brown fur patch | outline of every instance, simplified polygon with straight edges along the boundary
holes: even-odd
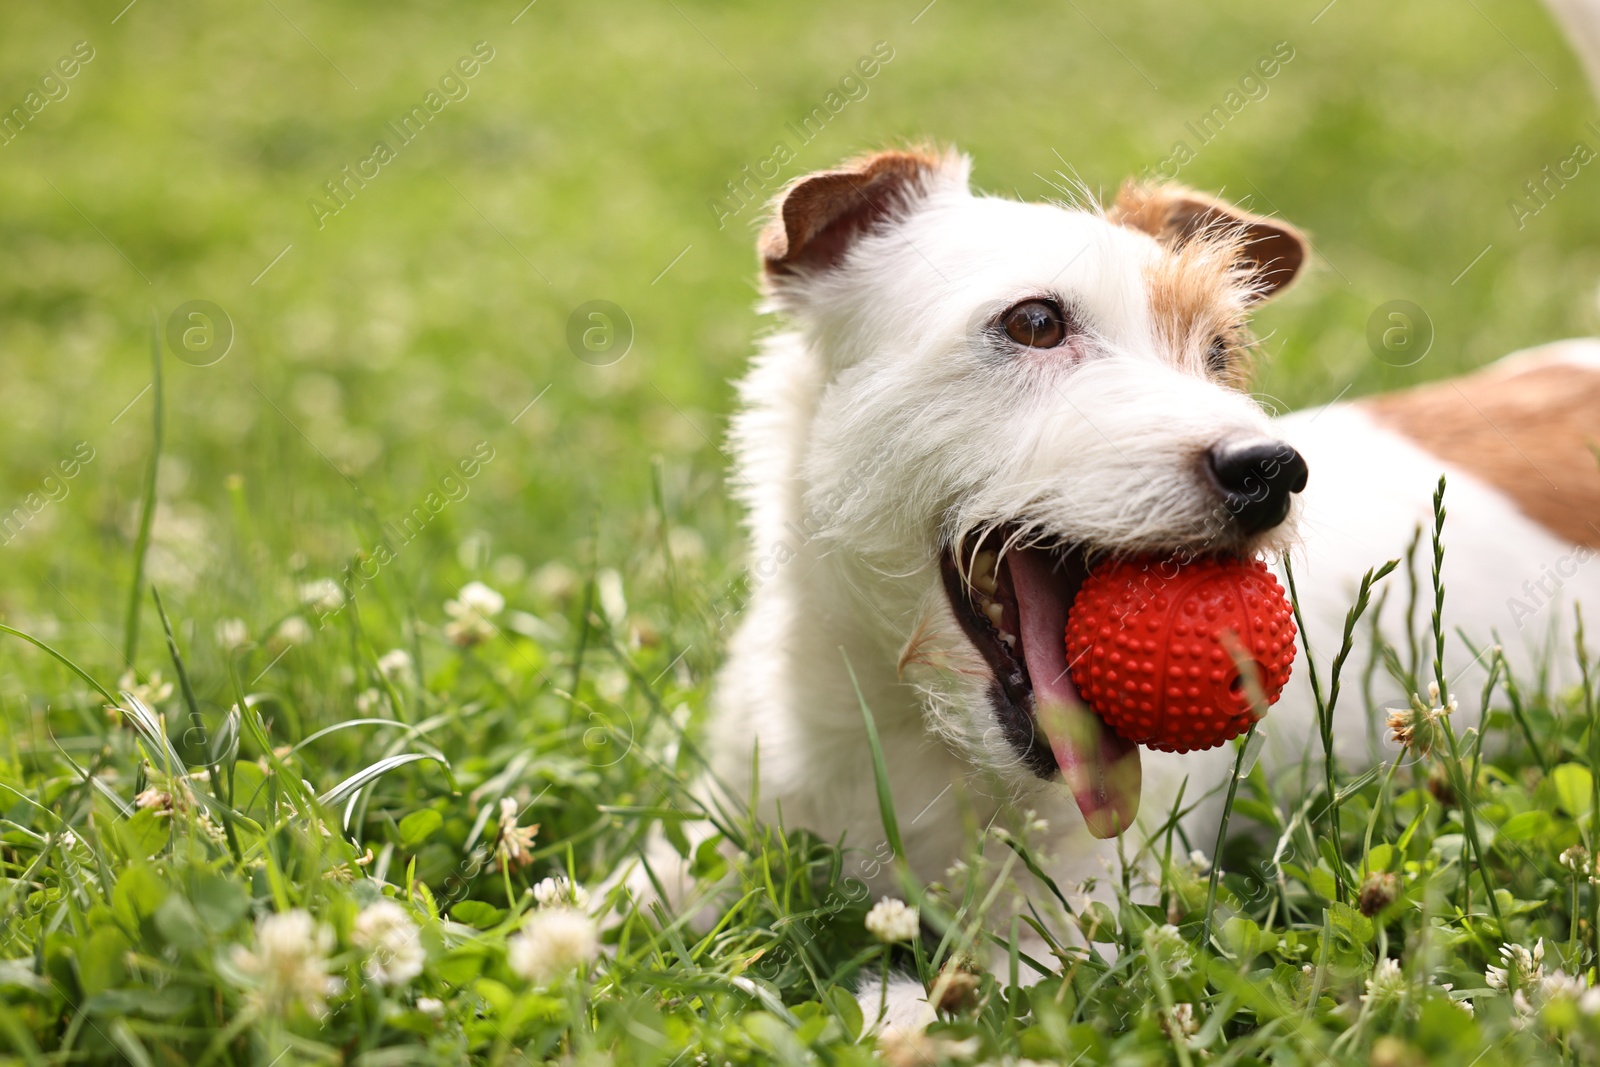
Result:
[[[1309,255],[1309,244],[1298,229],[1284,222],[1247,212],[1233,205],[1178,184],[1149,184],[1126,182],[1106,217],[1111,221],[1149,234],[1170,248],[1180,248],[1195,240],[1231,240],[1238,266],[1247,282],[1250,303],[1263,301],[1291,283],[1303,269]]]
[[[881,220],[899,210],[950,159],[928,148],[904,151],[884,151],[848,161],[838,169],[797,178],[775,199],[773,215],[761,234],[757,248],[767,276],[772,279],[793,273],[797,269],[830,267],[838,263],[856,238]]]
[[[1481,478],[1510,497],[1524,514],[1565,540],[1600,548],[1600,462],[1592,448],[1600,445],[1600,370],[1568,363],[1532,361],[1493,366],[1467,377],[1432,384],[1360,402],[1379,422],[1407,436],[1438,457]]]
[[[1164,254],[1146,267],[1145,274],[1157,339],[1176,364],[1197,373],[1211,373],[1241,387],[1248,375],[1247,360],[1242,357],[1249,339],[1245,326],[1247,307],[1244,285],[1236,266],[1236,241],[1220,237],[1189,242]],[[1214,346],[1220,350],[1223,364],[1207,365]]]
[[[1249,308],[1290,283],[1305,263],[1307,245],[1298,231],[1288,225],[1248,213],[1219,200],[1175,184],[1152,185],[1128,182],[1107,214],[1108,220],[1152,235],[1168,252],[1145,270],[1158,337],[1179,364],[1210,373],[1242,388],[1249,375],[1249,362],[1244,355],[1251,341],[1244,325]]]

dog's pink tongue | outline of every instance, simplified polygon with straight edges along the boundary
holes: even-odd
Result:
[[[1065,634],[1069,606],[1064,576],[1055,573],[1054,558],[1044,550],[1013,549],[1007,556],[1020,616],[1021,641],[1034,692],[1036,718],[1050,743],[1054,756],[1092,834],[1105,839],[1131,827],[1139,805],[1141,786],[1139,746],[1121,738],[1085,706],[1073,684],[1066,659]]]

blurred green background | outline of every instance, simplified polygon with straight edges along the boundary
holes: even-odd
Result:
[[[1154,166],[1284,41],[1294,56],[1181,171],[1179,180],[1275,211],[1309,230],[1320,257],[1316,271],[1258,320],[1269,355],[1258,389],[1288,407],[1397,387],[1480,365],[1516,347],[1594,330],[1600,260],[1600,166],[1590,165],[1520,229],[1507,202],[1581,140],[1600,148],[1594,108],[1577,66],[1543,10],[1531,0],[1116,2],[709,3],[704,0],[520,1],[452,4],[70,0],[6,6],[0,17],[0,108],[24,107],[58,59],[86,40],[94,55],[0,150],[0,514],[21,504],[82,441],[96,457],[1,550],[0,615],[99,666],[121,668],[118,648],[152,416],[150,332],[184,302],[204,298],[223,308],[236,337],[224,359],[203,368],[165,357],[167,420],[151,576],[204,644],[217,617],[240,616],[259,633],[296,608],[301,583],[334,574],[484,440],[496,456],[364,595],[364,611],[401,599],[437,602],[482,574],[519,602],[549,560],[629,569],[658,531],[654,470],[680,558],[702,553],[710,582],[737,566],[736,514],[724,500],[721,443],[735,379],[767,322],[755,312],[754,206],[721,220],[713,203],[784,141],[797,155],[766,186],[883,144],[928,137],[969,151],[981,189],[1032,200],[1072,177],[1110,194],[1124,177]],[[1438,332],[1427,359],[1399,368],[1374,358],[1364,338],[1369,315],[1392,298],[1421,304]],[[635,335],[626,356],[606,367],[576,359],[566,340],[570,314],[596,298],[624,308]],[[480,42],[494,54],[409,145],[387,130]],[[320,229],[309,202],[382,138],[397,154]],[[804,145],[791,132],[876,46],[893,57]]]

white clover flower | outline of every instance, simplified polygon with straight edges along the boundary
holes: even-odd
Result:
[[[553,561],[545,564],[536,571],[531,580],[535,594],[544,599],[555,600],[565,600],[574,595],[581,586],[581,579],[571,568],[558,561]]]
[[[1511,987],[1513,979],[1517,988],[1532,987],[1536,988],[1545,980],[1542,965],[1544,954],[1542,937],[1531,951],[1518,944],[1502,944],[1500,955],[1506,966],[1502,967],[1489,966],[1485,973],[1486,983],[1492,988],[1503,991]]]
[[[463,648],[471,648],[475,645],[482,645],[483,641],[493,640],[495,631],[493,623],[481,616],[470,614],[445,623],[445,637],[450,639],[451,645],[457,645]]]
[[[1590,885],[1600,884],[1600,859],[1591,859],[1590,854],[1581,844],[1575,844],[1562,852],[1559,857],[1561,863],[1575,874],[1585,876]]]
[[[453,643],[463,647],[479,644],[496,636],[498,630],[490,620],[505,608],[505,598],[482,582],[474,581],[462,588],[457,598],[446,602],[445,611],[452,619],[445,625],[445,635]]]
[[[409,683],[414,675],[414,666],[411,656],[405,650],[397,648],[389,651],[379,658],[377,663],[380,673],[391,682],[400,683]]]
[[[313,633],[309,625],[304,618],[296,615],[287,618],[278,626],[275,635],[281,642],[290,645],[301,645],[309,643],[313,638]]]
[[[1194,849],[1189,854],[1189,862],[1194,869],[1199,874],[1204,874],[1208,872],[1211,866],[1211,862],[1204,852],[1198,849]]]
[[[1195,1014],[1193,1004],[1188,1002],[1179,1002],[1174,1005],[1171,1015],[1169,1026],[1169,1030],[1174,1036],[1186,1038],[1192,1037],[1197,1033],[1199,1024]]]
[[[174,798],[171,793],[151,786],[135,796],[134,801],[137,809],[154,809],[156,817],[170,816],[174,809]]]
[[[456,617],[471,611],[485,617],[492,617],[499,614],[505,608],[505,598],[495,590],[478,580],[469,583],[460,590],[457,599],[447,604],[446,612]],[[449,604],[456,605],[453,610]]]
[[[511,797],[502,797],[499,803],[500,809],[496,854],[502,870],[527,866],[532,860],[531,850],[540,827],[538,823],[525,828],[517,825],[518,809],[516,800]]]
[[[887,944],[912,941],[920,934],[920,924],[918,910],[899,899],[886,897],[878,901],[869,911],[864,920],[865,928],[880,942]]]
[[[1373,975],[1365,981],[1366,993],[1361,997],[1361,1001],[1380,1005],[1399,1000],[1405,990],[1405,979],[1403,971],[1398,961],[1391,958],[1385,958],[1378,963]]]
[[[330,578],[322,578],[300,585],[299,598],[303,604],[320,614],[336,611],[344,605],[344,593],[338,583]]]
[[[392,986],[403,985],[422,973],[426,959],[418,928],[404,907],[391,900],[384,899],[367,906],[357,916],[351,934],[352,942],[369,952],[363,970],[368,978],[379,985]]]
[[[249,625],[242,619],[229,617],[219,620],[215,625],[214,634],[217,645],[225,651],[232,651],[246,645],[250,639]]]
[[[1436,682],[1429,684],[1429,701],[1424,703],[1420,697],[1412,695],[1410,708],[1384,708],[1387,714],[1386,723],[1393,741],[1401,747],[1426,757],[1444,738],[1444,720],[1458,709],[1457,699],[1452,696],[1447,704],[1440,706],[1438,686]]]
[[[583,911],[587,911],[590,903],[590,895],[583,887],[571,881],[565,876],[546,877],[532,887],[533,894],[540,907],[547,908],[562,906],[571,906]]]
[[[443,1002],[437,998],[427,997],[419,997],[416,1003],[417,1009],[424,1014],[432,1016],[438,1016],[443,1014],[444,1008]]]
[[[232,962],[250,981],[250,998],[257,1008],[265,1014],[283,1015],[297,1004],[303,1005],[309,1013],[320,1018],[327,1013],[326,999],[343,991],[343,982],[328,974],[328,954],[334,943],[333,933],[327,926],[316,923],[307,911],[296,909],[286,912],[263,915],[256,922],[256,947],[252,950],[238,944],[232,947]]]
[[[1558,968],[1548,973],[1539,985],[1538,991],[1541,1002],[1546,1003],[1554,1000],[1565,999],[1577,1002],[1589,989],[1587,980],[1580,976],[1572,976]]]
[[[1530,951],[1518,945],[1505,944],[1500,953],[1507,966],[1501,968],[1489,967],[1485,978],[1492,988],[1503,991],[1515,985],[1512,1000],[1513,1006],[1519,1016],[1530,1017],[1540,1009],[1554,1002],[1568,1001],[1586,1014],[1600,1014],[1600,995],[1584,975],[1571,975],[1558,968],[1545,973],[1542,965],[1544,953],[1542,939]],[[1526,1026],[1526,1019],[1516,1021],[1519,1026]]]
[[[355,699],[355,704],[357,712],[364,716],[370,716],[381,710],[384,704],[384,693],[378,689],[369,687],[357,695]]]
[[[522,929],[507,942],[507,963],[513,973],[535,984],[547,984],[566,974],[586,967],[599,956],[598,929],[592,919],[571,907],[542,908],[532,913]]]

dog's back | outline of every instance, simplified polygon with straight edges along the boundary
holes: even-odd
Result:
[[[1314,474],[1305,494],[1304,547],[1290,556],[1318,669],[1325,672],[1342,639],[1345,617],[1364,571],[1389,559],[1405,560],[1419,529],[1422,537],[1413,555],[1416,607],[1405,566],[1391,578],[1381,607],[1380,627],[1410,668],[1414,647],[1420,689],[1432,678],[1432,499],[1441,474],[1446,476],[1443,580],[1447,599],[1446,681],[1472,717],[1498,641],[1514,674],[1528,680],[1543,662],[1569,663],[1575,603],[1600,612],[1600,455],[1600,341],[1574,339],[1511,355],[1472,375],[1381,396],[1294,413],[1279,420],[1284,436],[1305,454]],[[1312,706],[1308,672],[1302,663],[1291,692],[1266,724],[1287,755],[1300,753]],[[1373,742],[1384,740],[1356,714],[1362,702],[1357,691],[1335,733],[1341,756],[1362,761],[1393,756],[1393,749],[1373,751]],[[1406,706],[1409,697],[1380,665],[1372,695],[1377,706]],[[1359,682],[1372,651],[1365,620],[1345,686]],[[1468,634],[1480,656],[1457,637]]]

